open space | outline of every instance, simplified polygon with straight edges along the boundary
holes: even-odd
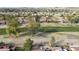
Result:
[[[0,51],[79,51],[79,8],[69,7],[64,8],[62,7],[56,7],[52,8],[0,8]]]

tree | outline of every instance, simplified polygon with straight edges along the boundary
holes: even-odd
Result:
[[[28,25],[28,29],[32,35],[33,34],[36,33],[40,25],[38,22],[37,23],[35,17],[31,16],[33,15],[29,15],[28,18],[29,21]]]
[[[32,45],[33,41],[29,38],[29,40],[28,38],[24,44],[24,51],[28,51],[32,50]]]
[[[36,22],[40,22],[40,20],[41,16],[36,15],[35,18]]]
[[[76,16],[75,21],[75,23],[79,23],[79,16]]]
[[[35,19],[37,27],[40,27],[40,20],[41,16],[37,15],[36,14]]]
[[[75,22],[76,15],[74,14],[69,15],[69,14],[66,16],[69,21],[71,24]]]
[[[50,47],[54,46],[55,42],[55,38],[53,36],[49,42],[49,45]]]
[[[6,31],[9,35],[10,37],[12,33],[14,35],[17,36],[18,36],[18,32],[17,29],[20,24],[17,20],[15,16],[10,15],[6,17],[6,20],[8,28],[7,27]]]
[[[69,43],[66,43],[64,46],[64,47],[67,51],[71,51],[71,49]]]

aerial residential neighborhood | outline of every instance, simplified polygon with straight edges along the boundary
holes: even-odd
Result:
[[[33,8],[29,7],[31,8],[23,7],[22,8],[16,7],[18,8],[0,8],[0,51],[79,51],[79,8],[77,7],[53,7]]]

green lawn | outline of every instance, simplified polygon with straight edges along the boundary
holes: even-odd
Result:
[[[39,31],[44,32],[79,32],[79,27],[43,27],[39,29]]]
[[[75,27],[79,26],[79,24],[76,24],[72,23],[74,24],[62,23],[64,24],[56,23],[41,23],[41,26],[44,27],[50,26],[53,27],[71,27],[71,26]]]
[[[41,27],[37,30],[40,32],[79,32],[79,27],[78,26],[76,27]],[[23,27],[25,28],[19,28],[16,30],[20,33],[21,32],[26,32],[27,30],[27,28]],[[2,29],[0,29],[0,35],[8,34],[6,32],[6,29],[4,28]]]

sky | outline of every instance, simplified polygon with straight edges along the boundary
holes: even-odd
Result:
[[[78,7],[79,5],[79,4],[78,0],[0,0],[0,7],[75,7],[73,6]]]

